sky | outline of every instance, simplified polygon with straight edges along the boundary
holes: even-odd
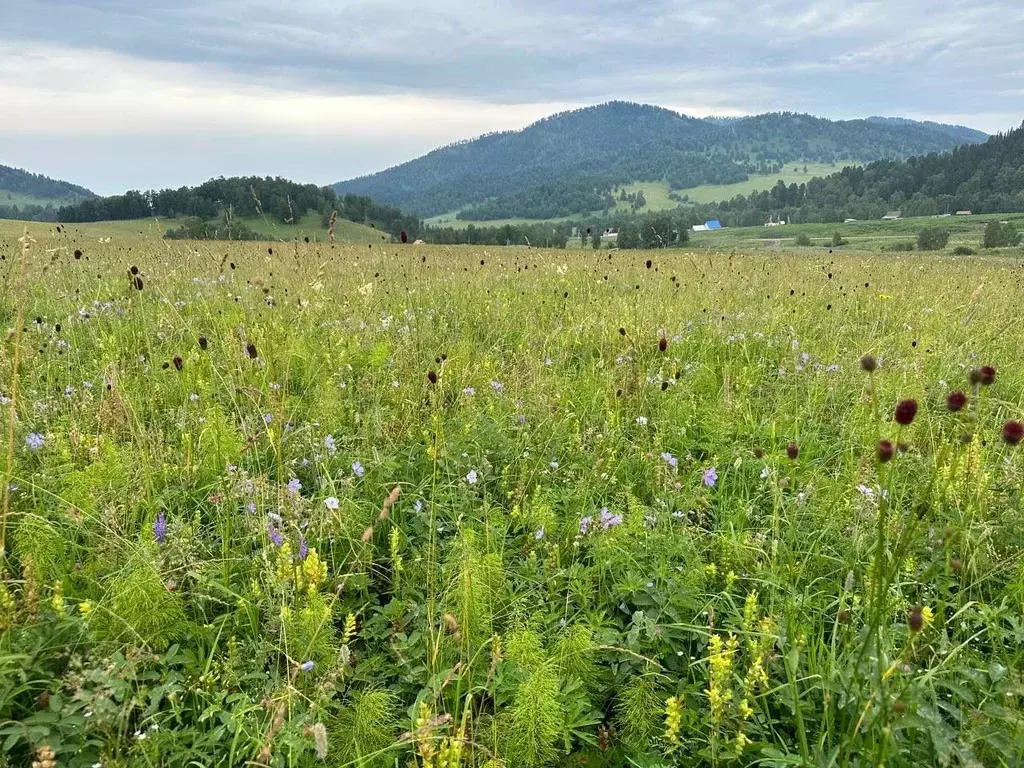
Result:
[[[553,112],[617,99],[655,104],[696,116],[795,111],[840,119],[882,114],[965,124],[991,133],[1019,126],[1024,118],[1024,2],[1020,0],[932,0],[714,0],[295,0],[0,0],[0,163],[75,182],[102,194],[199,183],[216,175],[260,174],[325,184],[372,172],[409,160],[441,145],[498,130],[517,129]]]

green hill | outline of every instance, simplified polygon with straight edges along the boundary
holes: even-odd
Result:
[[[456,210],[461,219],[553,218],[616,207],[613,189],[640,182],[661,182],[674,191],[748,181],[751,176],[774,174],[790,163],[865,162],[947,151],[963,143],[985,140],[986,134],[966,128],[894,119],[835,121],[791,113],[775,113],[735,119],[697,119],[654,106],[613,102],[603,105],[557,114],[518,131],[497,133],[442,148],[391,169],[334,185],[338,194],[355,193],[429,217]]]

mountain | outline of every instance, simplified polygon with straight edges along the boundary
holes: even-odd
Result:
[[[83,187],[16,168],[0,165],[0,205],[5,204],[5,200],[12,200],[18,198],[41,202],[68,202],[96,197],[95,193]]]
[[[1024,212],[1024,127],[991,137],[985,143],[962,146],[948,153],[914,157],[901,161],[878,161],[862,167],[849,167],[823,178],[812,178],[804,185],[778,183],[773,189],[710,205],[693,207],[687,210],[696,220],[714,216],[729,226],[759,225],[769,216],[779,216],[789,221],[810,222],[840,222],[847,218],[878,219],[888,210],[900,210],[905,217],[926,216],[963,210],[979,213]]]
[[[727,184],[746,180],[749,174],[773,172],[789,162],[865,162],[947,151],[964,142],[983,140],[986,135],[958,127],[878,118],[864,120],[834,121],[801,114],[777,113],[730,119],[696,119],[660,107],[622,102],[611,103],[555,114],[518,131],[496,133],[443,147],[426,155],[381,172],[336,184],[336,192],[361,194],[427,217],[465,207],[459,218],[488,219],[519,217],[544,218],[574,214],[614,206],[613,189],[637,181],[664,181],[673,189],[685,189],[703,184]]]
[[[878,124],[898,127],[902,126],[917,125],[925,126],[933,130],[942,132],[954,139],[959,144],[970,144],[983,142],[989,138],[988,134],[978,130],[963,126],[938,123],[930,121],[916,121],[905,118],[872,116],[866,121]]]

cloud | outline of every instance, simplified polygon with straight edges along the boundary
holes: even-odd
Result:
[[[1017,125],[1024,113],[1019,83],[1024,72],[1024,8],[1015,0],[984,0],[968,5],[941,0],[924,12],[915,0],[771,0],[755,4],[745,1],[654,0],[641,5],[623,0],[294,0],[284,6],[275,0],[9,0],[0,34],[0,99],[20,116],[0,126],[0,162],[27,165],[49,157],[45,171],[67,176],[66,167],[81,169],[79,181],[105,190],[197,181],[214,173],[278,169],[287,175],[327,182],[403,161],[434,146],[492,130],[520,127],[550,111],[618,98],[661,104],[699,115],[791,110],[838,117],[884,114],[936,118],[963,114],[969,124],[992,131]],[[93,152],[91,158],[71,157],[71,149]]]

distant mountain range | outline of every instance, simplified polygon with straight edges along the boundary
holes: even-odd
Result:
[[[660,107],[622,102],[612,103],[556,114],[520,130],[490,134],[441,148],[390,169],[333,185],[340,195],[354,192],[426,217],[459,210],[459,218],[482,220],[509,218],[551,218],[614,207],[613,190],[637,181],[662,181],[677,191],[705,184],[728,184],[746,180],[750,174],[777,172],[786,163],[859,163],[945,152],[957,146],[985,141],[988,134],[969,128],[897,118],[876,117],[838,122],[802,114],[774,113],[739,118],[693,118]]]
[[[84,187],[12,167],[0,165],[0,207],[8,207],[20,201],[22,205],[26,204],[65,203],[94,198],[98,196]]]

